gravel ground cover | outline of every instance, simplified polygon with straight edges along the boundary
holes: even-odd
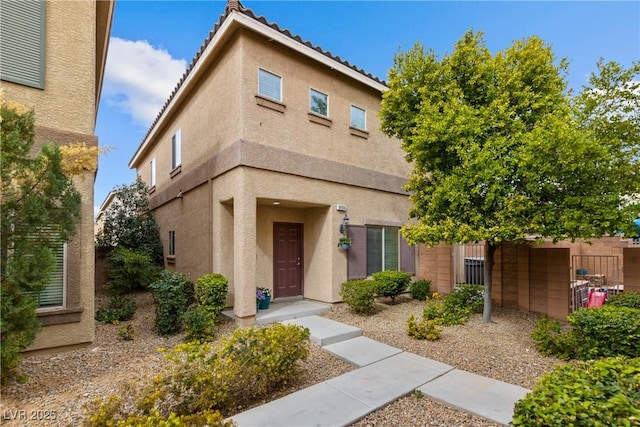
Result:
[[[131,381],[140,381],[156,374],[164,362],[163,356],[156,349],[160,347],[170,347],[182,341],[183,335],[166,338],[158,336],[153,330],[154,310],[153,301],[150,293],[140,293],[136,295],[138,310],[133,320],[116,325],[96,323],[96,340],[90,347],[57,354],[41,355],[25,358],[20,370],[30,378],[26,384],[12,383],[3,387],[0,424],[10,426],[56,426],[79,425],[84,417],[83,405],[97,398],[105,398],[118,391],[120,386]],[[480,316],[475,314],[465,326],[446,327],[439,342],[418,341],[406,336],[406,320],[411,313],[420,316],[424,303],[401,296],[394,305],[387,304],[384,298],[377,303],[374,315],[364,317],[355,314],[345,305],[334,306],[326,317],[362,328],[365,336],[422,356],[445,362],[458,368],[532,389],[535,379],[549,370],[557,360],[540,356],[535,350],[529,336],[536,318],[516,311],[494,309],[494,324],[484,324]],[[451,408],[427,398],[409,395],[371,414],[358,422],[356,426],[491,426],[496,424]],[[345,373],[354,369],[312,343],[310,357],[304,364],[304,373],[285,389],[270,398],[274,399]],[[137,334],[132,342],[118,339],[118,331],[130,323]],[[218,337],[232,332],[235,326],[230,320],[219,325]],[[96,307],[106,302],[106,297],[97,296]],[[26,420],[11,419],[25,415]],[[238,413],[249,408],[238,407]]]

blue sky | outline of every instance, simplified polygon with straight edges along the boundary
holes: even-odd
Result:
[[[585,83],[599,58],[616,61],[626,66],[640,58],[640,1],[555,1],[551,2],[505,1],[292,1],[245,0],[242,4],[260,15],[384,80],[397,52],[410,49],[417,40],[440,55],[451,52],[455,43],[469,29],[484,32],[487,47],[493,52],[505,49],[514,41],[536,35],[552,46],[557,58],[567,58],[570,62],[568,80],[571,87],[577,90]],[[143,1],[117,0],[114,14],[104,82],[96,129],[100,145],[112,147],[111,151],[101,157],[95,189],[95,203],[98,208],[113,187],[134,182],[135,174],[127,165],[153,119],[224,9],[227,1]]]

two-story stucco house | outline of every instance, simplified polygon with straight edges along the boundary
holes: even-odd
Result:
[[[128,164],[150,187],[150,203],[161,230],[167,268],[188,274],[191,280],[211,271],[223,274],[230,279],[229,301],[239,322],[254,322],[256,286],[272,288],[274,298],[299,297],[330,303],[340,301],[340,285],[349,278],[362,278],[382,269],[401,269],[414,273],[417,253],[399,236],[399,227],[406,222],[409,203],[404,187],[410,168],[398,142],[381,134],[378,112],[385,87],[384,82],[258,16],[235,1],[230,1]],[[345,215],[349,218],[348,234],[354,240],[349,251],[337,248]]]
[[[90,146],[98,145],[94,131],[115,0],[40,1],[36,0],[2,1],[1,5],[0,22],[2,33],[0,44],[0,75],[4,100],[17,102],[35,110],[36,148],[47,142],[62,144],[84,142]],[[83,177],[77,178],[74,183],[82,197],[80,221],[75,238],[58,250],[56,270],[39,299],[38,318],[44,327],[27,351],[35,352],[70,348],[91,343],[95,337],[94,306],[94,248],[93,221],[95,172],[86,172]]]

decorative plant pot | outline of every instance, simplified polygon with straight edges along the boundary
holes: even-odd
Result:
[[[261,300],[258,305],[258,308],[261,310],[265,310],[269,308],[269,306],[271,298],[270,296],[266,296],[265,299]]]
[[[350,244],[348,243],[341,243],[340,246],[342,250],[348,250],[350,248]]]

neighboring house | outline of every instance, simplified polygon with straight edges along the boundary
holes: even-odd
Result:
[[[11,1],[3,0],[1,4],[0,23],[2,30],[0,49],[0,76],[4,98],[24,105],[35,110],[36,148],[47,142],[66,144],[79,141],[91,146],[98,145],[94,132],[114,5],[114,0],[42,1],[31,0]],[[71,242],[59,248],[56,271],[39,300],[38,318],[44,327],[27,351],[48,351],[52,349],[67,349],[93,342],[95,333],[94,316],[94,250],[93,217],[95,172],[73,180],[82,197],[80,222],[77,227],[77,234]]]
[[[351,278],[362,278],[382,269],[400,269],[414,273],[417,252],[403,241],[398,228],[406,222],[410,202],[403,188],[410,170],[398,141],[381,134],[378,113],[386,86],[384,82],[258,16],[235,1],[230,2],[154,122],[129,163],[150,187],[150,204],[161,231],[167,268],[188,274],[192,280],[212,271],[223,274],[230,280],[229,301],[239,322],[254,322],[256,286],[272,288],[274,298],[301,297],[331,303],[341,301],[339,285]],[[346,215],[349,219],[348,234],[354,241],[348,251],[337,248],[341,226]]]
[[[119,199],[114,191],[110,191],[105,199],[102,203],[95,217],[94,230],[94,235],[97,236],[101,233],[104,227],[104,222],[106,213],[109,208],[113,205],[118,206],[117,203],[121,203]]]

